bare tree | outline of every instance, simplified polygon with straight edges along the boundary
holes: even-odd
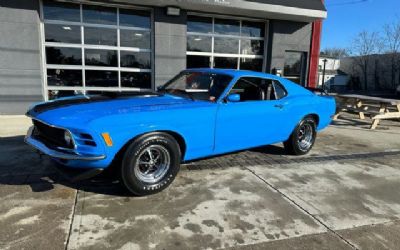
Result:
[[[381,52],[382,45],[381,40],[378,33],[376,32],[362,31],[355,36],[353,40],[350,48],[350,52],[356,65],[359,67],[362,73],[363,77],[364,86],[364,90],[368,90],[368,73],[371,59],[371,55]]]
[[[336,47],[331,47],[333,48],[326,48],[323,50],[322,50],[320,54],[326,56],[332,57],[340,59],[349,55],[349,54],[347,50],[348,49]]]
[[[389,56],[390,58],[391,76],[390,81],[391,79],[391,87],[394,88],[396,87],[396,71],[400,69],[400,58],[399,60],[400,54],[400,20],[398,17],[397,20],[392,23],[391,23],[384,25],[383,30],[383,35],[385,51]]]

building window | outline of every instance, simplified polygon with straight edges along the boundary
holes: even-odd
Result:
[[[258,71],[263,71],[264,46],[265,28],[265,23],[258,21],[237,20],[198,16],[188,16],[187,27],[187,68],[195,68],[199,67],[216,68],[239,69]]]
[[[306,69],[306,53],[304,52],[292,51],[286,51],[285,53],[284,70],[283,74],[285,78],[286,78],[292,81],[301,85],[304,85],[305,77],[304,77]]]
[[[100,91],[129,91],[139,89],[152,89],[152,75],[151,11],[144,9],[129,9],[82,4],[65,3],[49,1],[43,1],[43,11],[42,15],[44,39],[43,49],[45,65],[45,92],[48,93],[47,99],[51,99],[79,94],[96,93]]]

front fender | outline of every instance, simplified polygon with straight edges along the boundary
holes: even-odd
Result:
[[[106,131],[111,136],[113,143],[112,147],[105,146],[106,155],[113,159],[118,152],[131,140],[141,135],[152,132],[163,131],[172,132],[179,135],[185,141],[186,153],[183,160],[188,160],[204,156],[211,154],[214,146],[214,140],[215,118],[216,108],[202,108],[200,109],[169,110],[152,112],[142,112],[134,114],[119,114],[106,117],[100,118],[91,122],[90,126],[99,136]]]

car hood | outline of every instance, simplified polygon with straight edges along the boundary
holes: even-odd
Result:
[[[202,101],[195,101],[175,96],[167,95],[153,96],[134,96],[119,98],[111,98],[87,100],[87,97],[80,97],[85,99],[66,99],[58,101],[39,104],[28,111],[27,115],[44,122],[55,126],[74,127],[84,124],[96,119],[111,115],[134,113],[146,111],[153,111],[171,109],[191,105],[200,105],[206,103]],[[40,108],[36,107],[40,105],[48,105]]]

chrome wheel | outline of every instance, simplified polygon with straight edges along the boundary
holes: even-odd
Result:
[[[313,128],[311,124],[307,123],[303,123],[300,127],[298,131],[298,144],[301,150],[306,151],[312,146],[313,142],[313,137],[314,137],[313,133]]]
[[[147,183],[156,183],[162,179],[166,174],[170,166],[170,155],[168,150],[164,146],[158,145],[150,145],[142,150],[137,158],[134,168],[134,173],[137,178],[141,181]]]

